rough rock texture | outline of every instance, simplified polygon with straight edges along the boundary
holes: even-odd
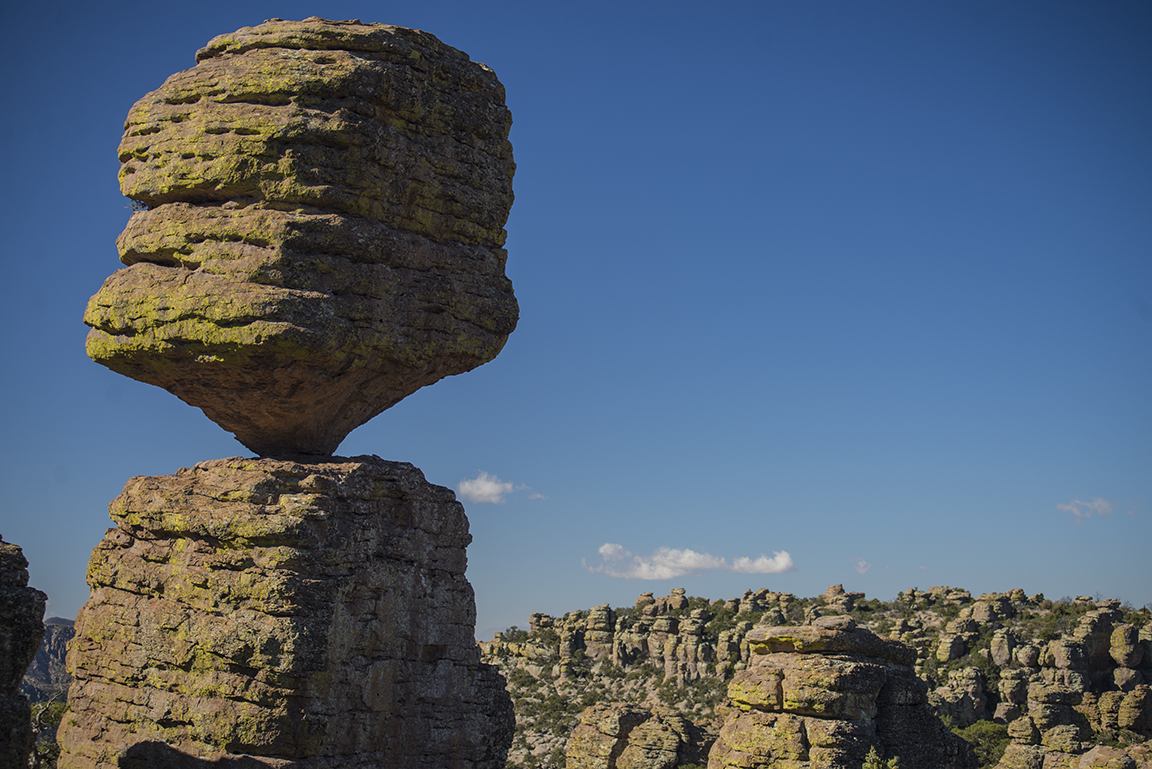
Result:
[[[859,769],[873,746],[884,757],[899,756],[902,769],[974,769],[977,764],[969,746],[946,729],[928,705],[926,686],[913,673],[914,650],[898,642],[884,639],[856,626],[851,617],[821,617],[810,626],[756,627],[746,636],[754,654],[747,668],[734,676],[728,694],[735,711],[724,724],[709,756],[708,769],[767,767],[837,767]]]
[[[574,729],[566,744],[566,769],[674,769],[683,765],[704,764],[715,736],[676,713],[665,709],[653,711],[624,704],[602,704],[589,707],[580,715],[580,724]]]
[[[124,267],[111,276],[89,303],[87,351],[93,359],[124,375],[165,388],[195,406],[261,456],[330,455],[348,432],[426,384],[476,367],[496,357],[517,322],[518,308],[505,270],[504,227],[512,201],[513,158],[503,88],[492,71],[424,32],[399,27],[312,19],[299,22],[275,20],[215,38],[197,54],[197,66],[174,75],[131,108],[119,152],[121,190],[148,208],[135,213],[117,242]]]
[[[27,698],[19,693],[21,681],[41,642],[44,630],[42,621],[47,599],[44,593],[28,586],[28,564],[20,547],[0,540],[0,767],[22,767],[28,765],[28,758],[33,742],[30,707]]]
[[[372,457],[309,462],[239,459],[210,460],[171,476],[133,478],[109,508],[116,525],[94,551],[87,574],[93,595],[79,614],[68,662],[74,680],[60,733],[62,769],[202,765],[223,759],[227,765],[309,769],[503,767],[514,724],[504,680],[492,667],[481,664],[473,636],[475,613],[472,589],[464,577],[469,533],[463,509],[450,490],[428,484],[417,468]]]

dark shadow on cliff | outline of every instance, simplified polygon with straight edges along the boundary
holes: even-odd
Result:
[[[223,758],[213,761],[198,758],[186,754],[164,743],[156,742],[144,742],[133,745],[118,760],[119,769],[267,769],[267,765],[251,757],[242,756]]]

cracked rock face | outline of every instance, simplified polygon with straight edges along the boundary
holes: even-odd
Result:
[[[116,525],[93,552],[87,573],[92,595],[79,614],[67,664],[74,678],[59,735],[64,751],[60,766],[81,769],[170,766],[239,766],[305,769],[444,769],[503,769],[515,719],[502,675],[481,661],[474,637],[474,592],[465,578],[468,521],[452,490],[430,484],[413,465],[358,456],[310,462],[236,458],[207,461],[169,476],[133,478],[109,508]]]
[[[504,227],[512,202],[513,158],[503,88],[492,71],[424,32],[385,25],[311,19],[300,22],[276,20],[215,38],[197,54],[197,66],[172,76],[130,110],[120,148],[122,192],[148,208],[134,214],[117,242],[124,268],[113,274],[88,304],[88,355],[125,376],[163,387],[209,416],[259,455],[330,455],[350,431],[418,389],[494,359],[518,321],[518,307],[505,272]]]

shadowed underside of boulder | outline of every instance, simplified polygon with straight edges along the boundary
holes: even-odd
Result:
[[[165,388],[195,406],[260,455],[331,454],[350,431],[426,384],[470,370],[496,357],[518,321],[518,307],[505,272],[504,227],[511,206],[514,167],[503,88],[491,70],[426,33],[398,27],[312,19],[301,22],[273,21],[216,38],[197,54],[197,66],[174,75],[131,108],[120,148],[122,192],[149,208],[135,213],[117,242],[123,264],[90,301],[86,314],[89,356],[119,373]]]

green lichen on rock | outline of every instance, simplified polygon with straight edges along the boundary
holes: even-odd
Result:
[[[330,454],[348,432],[428,383],[487,363],[499,353],[518,320],[518,308],[505,270],[504,227],[512,201],[511,120],[499,82],[490,70],[426,33],[383,25],[313,19],[297,22],[274,21],[215,39],[198,54],[198,66],[174,75],[130,110],[120,150],[122,192],[150,208],[135,213],[117,242],[123,264],[90,301],[84,320],[90,327],[88,355],[117,372],[167,389],[209,416],[260,455]]]

